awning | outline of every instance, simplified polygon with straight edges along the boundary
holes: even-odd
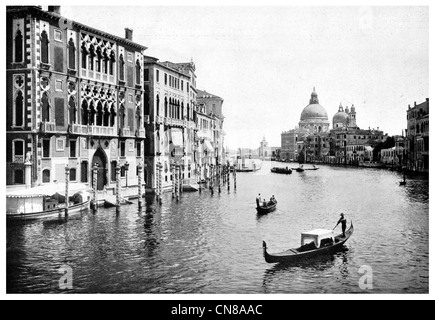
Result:
[[[170,142],[172,139],[173,144],[176,146],[183,146],[183,131],[182,133],[181,129],[171,129],[170,132]]]
[[[6,193],[6,197],[15,197],[19,198],[43,196],[47,195],[48,196],[54,195],[56,193],[63,195],[65,192],[65,183],[50,183],[52,184],[42,185],[37,187],[31,188],[27,188],[17,189]],[[81,191],[86,191],[90,189],[86,184],[78,183],[69,183],[68,192],[71,196],[75,193]]]
[[[207,150],[211,152],[214,152],[214,149],[210,142],[208,140],[204,140],[205,150]]]

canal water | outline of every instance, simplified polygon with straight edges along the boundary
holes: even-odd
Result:
[[[140,213],[136,204],[123,207],[118,218],[114,209],[100,209],[94,214],[89,212],[65,221],[38,221],[7,226],[7,293],[149,293],[270,294],[315,293],[429,293],[429,182],[427,178],[409,176],[406,186],[398,186],[401,177],[398,173],[380,169],[333,167],[319,164],[320,170],[284,175],[270,173],[270,166],[296,165],[264,162],[262,170],[254,173],[237,173],[237,191],[231,178],[230,192],[224,186],[221,193],[205,190],[200,193],[184,193],[180,202],[173,201],[170,193],[164,194],[162,206],[157,205],[148,197],[148,208]],[[262,240],[267,242],[269,253],[300,246],[300,232],[318,228],[333,229],[342,211],[353,223],[355,231],[343,250],[334,255],[292,265],[267,264],[263,259]],[[264,216],[256,216],[255,199],[259,192],[265,198],[275,195],[278,202],[277,210]],[[58,284],[66,269],[72,280],[72,289],[62,289]]]

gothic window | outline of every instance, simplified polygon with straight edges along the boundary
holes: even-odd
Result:
[[[191,118],[190,114],[190,110],[189,103],[187,103],[187,115],[186,113],[187,120],[190,120]]]
[[[50,171],[49,169],[45,169],[44,171],[43,169],[42,176],[43,174],[42,181],[44,183],[49,183],[50,181]]]
[[[96,115],[96,125],[98,126],[102,126],[103,122],[103,107],[101,102],[99,102],[97,106]]]
[[[49,43],[48,36],[45,30],[44,30],[41,35],[41,59],[42,63],[44,63],[48,64],[49,62],[49,50],[48,52]]]
[[[98,46],[96,56],[97,57],[96,66],[96,70],[97,72],[101,72],[102,63],[103,57],[103,55],[101,51],[101,47],[100,49]]]
[[[95,123],[95,115],[97,111],[96,110],[93,102],[92,101],[90,105],[89,120],[89,125],[94,125]]]
[[[116,113],[114,105],[112,105],[110,109],[110,125],[112,128],[115,124],[115,121]]]
[[[18,30],[16,34],[15,41],[15,62],[23,62],[23,37],[20,30]]]
[[[157,95],[156,98],[156,114],[158,117],[159,113],[159,109],[160,103],[159,95]]]
[[[108,73],[108,69],[109,57],[107,54],[107,50],[105,50],[103,57],[103,61],[102,72],[106,74]]]
[[[69,104],[69,121],[71,124],[75,124],[76,122],[76,103],[74,97],[71,96],[69,99],[68,106]]]
[[[165,117],[168,117],[168,101],[166,97],[165,98],[164,106],[165,110],[165,114],[164,112]]]
[[[109,107],[108,109],[107,103],[104,108],[103,125],[107,127],[108,125],[109,127],[110,114]]]
[[[14,121],[14,125],[17,126],[23,126],[24,124],[24,108],[23,95],[21,91],[18,91],[16,97],[15,102],[14,117],[15,115]]]
[[[16,162],[24,162],[24,156],[25,152],[24,147],[24,140],[18,139],[17,140],[13,140],[13,161]]]
[[[112,75],[114,74],[114,70],[115,58],[115,53],[112,51],[110,55],[109,68],[109,74]]]
[[[75,52],[76,50],[74,42],[72,38],[70,38],[68,44],[68,68],[72,70],[75,70]]]
[[[88,51],[85,46],[83,42],[82,47],[82,67],[83,69],[87,69],[88,52]]]
[[[140,79],[141,71],[141,67],[140,62],[138,59],[136,62],[136,84],[140,85],[139,84],[141,83]]]
[[[50,109],[48,96],[47,92],[44,92],[41,99],[42,113],[42,121],[50,121]]]
[[[120,106],[119,117],[119,126],[120,128],[124,128],[125,116],[125,110],[124,105],[122,105]]]
[[[94,63],[95,53],[94,48],[95,47],[91,46],[89,52],[89,65],[88,63],[89,70],[94,70]]]
[[[89,121],[89,115],[88,104],[86,100],[83,100],[82,105],[82,124],[84,125],[88,125]]]
[[[125,64],[124,59],[122,53],[119,58],[119,79],[123,81],[124,81],[124,66]]]

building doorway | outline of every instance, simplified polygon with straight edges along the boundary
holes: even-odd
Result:
[[[107,167],[106,169],[107,163],[107,158],[105,152],[100,148],[98,148],[93,157],[91,171],[92,169],[92,176],[93,174],[93,168],[96,163],[98,165],[97,180],[97,190],[103,190],[105,185],[107,184],[107,179],[106,175]],[[93,184],[93,178],[92,180],[92,186]]]

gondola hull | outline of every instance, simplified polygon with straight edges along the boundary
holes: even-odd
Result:
[[[287,175],[292,173],[292,170],[291,169],[279,168],[272,168],[271,171],[273,173],[283,174],[287,174]]]
[[[350,228],[346,232],[346,236],[344,237],[341,235],[335,237],[335,243],[330,245],[303,252],[297,250],[301,248],[291,249],[279,253],[273,254],[269,254],[267,251],[267,246],[265,241],[263,241],[263,253],[266,263],[292,263],[314,258],[323,255],[329,255],[334,253],[338,251],[342,248],[345,243],[353,233],[354,230],[352,222]]]

